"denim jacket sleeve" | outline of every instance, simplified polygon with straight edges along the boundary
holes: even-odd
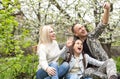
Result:
[[[86,55],[85,53],[86,63],[90,63],[91,64],[99,67],[99,66],[103,65],[104,61],[100,61],[95,59],[91,57],[87,54]]]
[[[108,24],[103,24],[101,21],[97,26],[89,35],[90,37],[97,38],[100,36]]]

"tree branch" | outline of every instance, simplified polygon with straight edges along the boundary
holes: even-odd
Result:
[[[65,14],[66,17],[67,15],[67,19],[70,19],[70,15],[60,6],[56,0],[50,0],[51,2],[51,4],[55,5],[60,11],[60,12]]]

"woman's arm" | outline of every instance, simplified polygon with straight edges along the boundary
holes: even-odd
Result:
[[[43,69],[47,72],[49,76],[55,75],[56,73],[56,72],[55,68],[49,66],[48,63],[46,54],[48,53],[46,49],[44,48],[47,48],[43,45],[39,46],[38,47],[38,53],[37,51],[39,58],[39,63],[42,68]]]
[[[66,43],[66,44],[60,51],[60,57],[61,55],[62,59],[65,59],[66,56],[68,51],[69,51],[69,48],[72,44],[73,39],[71,38],[69,38]],[[58,45],[57,44],[57,46],[58,46]]]
[[[46,51],[44,45],[40,45],[40,47],[39,45],[37,51],[39,58],[39,63],[43,70],[44,68],[45,72],[48,67],[48,62],[46,58]]]

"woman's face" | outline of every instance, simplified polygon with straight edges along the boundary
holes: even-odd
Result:
[[[74,54],[80,54],[81,53],[83,49],[83,45],[81,40],[77,39],[79,40],[76,40],[74,46],[73,45]]]
[[[49,30],[49,34],[50,40],[55,40],[56,38],[55,33],[53,29],[53,28],[50,27]]]

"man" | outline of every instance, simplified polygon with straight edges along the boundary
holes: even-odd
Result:
[[[84,52],[90,55],[90,56],[99,60],[107,60],[108,58],[108,56],[106,52],[105,52],[97,38],[101,35],[105,28],[108,24],[109,16],[110,8],[110,4],[107,2],[106,2],[103,7],[104,7],[104,13],[101,21],[94,30],[93,32],[89,33],[88,33],[86,29],[83,25],[79,24],[74,24],[72,27],[72,31],[74,34],[75,38],[81,39],[83,43],[83,48]],[[108,69],[108,72],[110,72],[109,75],[111,75],[109,79],[117,79],[116,70],[116,66],[113,66],[114,70],[113,68],[114,71],[110,71],[110,69]],[[89,74],[94,74],[94,70],[93,69],[89,71]],[[90,64],[89,67],[92,67]],[[110,64],[112,65],[112,64],[111,62]],[[116,63],[113,63],[113,65],[114,64]],[[103,79],[102,76],[101,78]],[[111,68],[110,66],[109,68]]]

